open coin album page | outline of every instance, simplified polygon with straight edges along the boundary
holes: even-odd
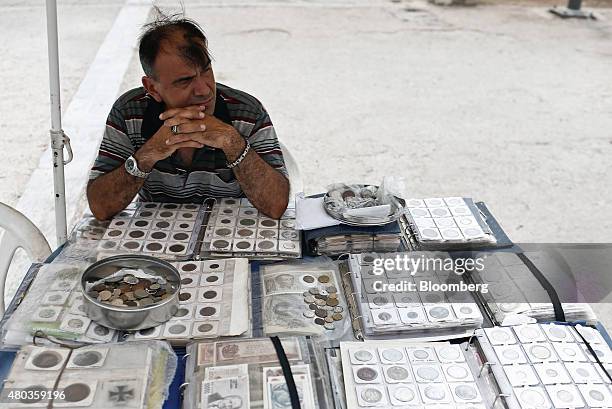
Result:
[[[234,257],[247,257],[252,260],[257,259],[272,260],[300,258],[302,254],[300,233],[295,226],[295,208],[289,206],[280,220],[270,218],[261,213],[245,198],[225,198],[215,202],[208,218],[207,225],[201,248],[201,256],[205,258]]]
[[[75,265],[51,263],[43,265],[36,275],[27,292],[15,311],[2,327],[2,343],[8,345],[23,345],[32,342],[32,336],[37,331],[42,331],[47,335],[61,339],[92,343],[111,342],[118,339],[118,332],[96,323],[87,317],[84,307],[83,296],[80,287],[81,272],[86,268],[86,264]]]
[[[611,384],[612,362],[612,351],[599,332],[589,327],[551,324],[526,324],[521,326],[488,328],[476,331],[476,337],[502,392],[506,395],[505,402],[509,409],[595,408],[612,408]]]
[[[346,401],[346,407],[350,409],[374,407],[424,409],[479,409],[502,408],[494,405],[496,393],[490,386],[488,377],[479,375],[478,357],[472,348],[465,348],[465,344],[451,344],[447,342],[433,342],[421,343],[408,340],[381,340],[360,342],[342,342],[340,346]]]
[[[13,363],[0,396],[0,408],[6,409],[36,407],[107,409],[117,408],[140,409],[161,409],[168,394],[168,388],[174,376],[177,365],[177,357],[167,343],[155,341],[147,341],[136,343],[108,344],[71,349],[67,348],[27,345],[19,350]]]
[[[302,335],[321,336],[328,340],[338,339],[348,333],[352,336],[348,317],[347,306],[340,282],[340,277],[336,263],[325,257],[319,257],[315,260],[266,265],[260,267],[262,288],[262,324],[265,335]]]
[[[456,338],[468,336],[477,328],[482,326],[483,316],[472,294],[467,291],[446,291],[436,290],[438,285],[461,285],[462,277],[451,271],[420,269],[416,271],[390,269],[374,265],[374,259],[395,259],[400,256],[418,259],[421,253],[411,253],[392,253],[380,254],[374,253],[354,254],[349,256],[350,274],[346,275],[344,281],[348,288],[345,293],[353,295],[349,303],[354,305],[355,318],[360,317],[362,336],[367,337],[394,336],[426,337],[430,340]],[[428,253],[428,257],[448,260],[448,253]]]
[[[149,202],[134,202],[112,219],[98,246],[98,259],[121,253],[134,253],[154,256],[166,260],[187,260],[195,254],[199,236],[205,214],[205,206],[194,204],[161,203]]]
[[[250,273],[248,260],[243,258],[217,260],[195,261],[172,263],[177,269],[181,277],[181,288],[179,294],[179,307],[173,318],[158,326],[138,331],[131,335],[129,339],[165,339],[174,344],[185,344],[189,339],[208,338],[214,338],[224,336],[236,336],[246,333],[250,328]]]
[[[187,385],[184,395],[183,409],[201,409],[226,407],[260,409],[291,409],[291,403],[287,386],[275,348],[270,338],[255,338],[242,340],[228,340],[213,342],[202,341],[188,345],[185,378]],[[329,397],[328,378],[322,352],[312,341],[303,337],[287,337],[280,340],[290,365],[302,409],[332,409]]]
[[[443,198],[409,199],[406,202],[405,217],[405,232],[418,249],[425,250],[431,250],[440,249],[444,250],[457,249],[481,245],[488,246],[497,244],[495,236],[481,215],[479,210],[475,205],[472,199],[459,197],[447,197]]]
[[[546,291],[528,267],[517,254],[506,252],[496,252],[494,253],[480,253],[473,255],[484,260],[484,268],[480,271],[473,271],[465,275],[472,283],[487,284],[488,292],[480,295],[484,304],[491,312],[496,321],[501,324],[508,322],[517,322],[521,316],[539,321],[551,321],[555,320],[554,308]],[[567,321],[596,320],[596,316],[589,304],[574,302],[563,302],[567,299],[575,298],[578,293],[576,288],[565,276],[560,274],[561,270],[548,255],[540,254],[527,254],[536,267],[546,274],[562,301],[562,307]]]

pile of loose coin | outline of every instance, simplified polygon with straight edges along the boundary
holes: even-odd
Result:
[[[339,321],[343,319],[344,308],[339,305],[340,301],[337,288],[333,285],[329,284],[330,280],[329,276],[325,275],[320,275],[317,280],[322,286],[322,288],[314,287],[303,293],[304,301],[308,306],[303,315],[307,318],[313,318],[316,325],[322,326],[327,330],[335,330],[334,322]]]
[[[172,295],[174,291],[172,284],[162,277],[139,278],[131,274],[111,276],[94,285],[88,292],[89,296],[101,302],[115,306],[120,306],[135,307],[152,305],[161,301]]]

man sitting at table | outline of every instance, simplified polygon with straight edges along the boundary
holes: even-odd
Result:
[[[179,16],[164,16],[160,11],[160,18],[146,26],[140,38],[139,55],[145,76],[141,79],[143,86],[126,92],[114,104],[108,117],[104,136],[90,175],[87,193],[90,208],[96,218],[103,220],[109,219],[126,207],[137,194],[142,201],[201,203],[206,197],[239,197],[245,195],[258,210],[272,218],[280,218],[288,205],[289,184],[287,173],[277,137],[268,113],[257,99],[246,93],[215,82],[205,35],[197,23]]]

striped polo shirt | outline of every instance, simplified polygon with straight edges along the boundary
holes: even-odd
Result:
[[[227,158],[222,150],[205,146],[195,151],[191,167],[187,170],[180,160],[176,152],[165,160],[158,161],[139,192],[139,200],[146,201],[187,203],[200,203],[205,199],[211,197],[239,197],[244,196],[240,186],[232,170],[227,167]],[[121,166],[129,156],[134,154],[163,124],[159,117],[166,107],[147,94],[144,88],[140,87],[126,92],[115,102],[107,119],[105,132],[95,161],[89,176],[90,181]],[[253,150],[275,169],[288,177],[277,136],[269,116],[262,104],[254,97],[242,91],[217,83],[217,95],[214,116],[220,120],[234,127],[250,144]]]

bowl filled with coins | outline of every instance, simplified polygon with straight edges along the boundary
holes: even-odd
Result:
[[[119,255],[98,261],[85,270],[81,279],[81,287],[83,294],[85,313],[94,321],[106,327],[123,330],[134,331],[157,326],[167,321],[177,312],[179,303],[180,276],[177,270],[169,263],[151,256],[133,255]]]

